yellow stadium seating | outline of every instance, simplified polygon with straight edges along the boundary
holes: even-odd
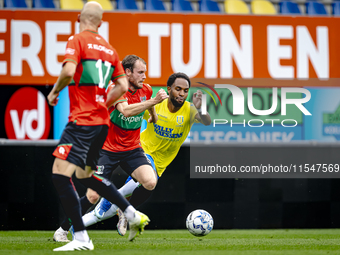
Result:
[[[272,3],[266,0],[253,0],[251,3],[251,9],[253,14],[268,15],[273,15],[277,14],[276,10]]]
[[[224,2],[225,12],[229,14],[249,14],[250,12],[248,7],[246,3],[241,0],[225,0]]]
[[[88,0],[88,2],[91,1],[95,1],[102,5],[103,10],[113,10],[113,7],[110,1],[108,0]]]
[[[81,10],[83,7],[83,1],[81,0],[60,0],[60,8],[63,10]]]

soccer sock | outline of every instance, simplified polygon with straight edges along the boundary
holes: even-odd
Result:
[[[135,182],[132,178],[131,180],[124,184],[118,191],[125,197],[131,196],[131,195],[136,188],[138,187],[139,183],[140,182]]]
[[[82,210],[81,212],[83,216],[87,211],[93,204],[89,201],[86,195],[80,198],[81,210]],[[69,221],[68,223],[68,219],[64,219],[64,220],[61,225],[61,228],[66,231],[68,231],[70,226]]]
[[[85,227],[91,226],[92,225],[96,223],[101,221],[101,219],[98,219],[93,212],[94,211],[92,211],[88,213],[83,216],[82,219],[84,223]]]
[[[115,204],[124,211],[130,204],[117,190],[116,188],[111,182],[104,178],[98,177],[98,176],[94,174],[89,178],[80,179],[78,180],[86,186],[96,191],[100,196],[104,197],[113,204]]]
[[[82,215],[86,214],[86,213],[91,206],[93,205],[88,199],[86,195],[82,197],[81,196],[80,201],[82,211]]]
[[[132,195],[129,201],[131,205],[135,207],[136,208],[143,203],[151,196],[152,192],[152,189],[151,191],[146,189],[141,185],[140,186],[136,188],[132,194]]]
[[[136,220],[135,217],[135,211],[136,211],[134,207],[130,205],[123,211],[125,215],[129,222],[133,221],[131,220]]]
[[[131,195],[137,186],[138,188],[139,182],[136,182],[132,179],[129,181],[118,190],[118,191],[123,197],[127,198],[131,196]],[[115,214],[116,216],[116,212],[119,207],[115,204],[112,204],[111,208],[105,214],[101,221],[114,216]]]
[[[85,229],[81,216],[81,210],[79,201],[78,196],[74,188],[71,178],[63,175],[56,174],[52,174],[52,180],[57,191],[64,210],[67,217],[71,220],[67,229],[72,225],[73,225],[75,231],[81,231]]]
[[[74,233],[74,239],[79,240],[77,241],[88,242],[90,241],[90,239],[86,230],[82,230],[84,231],[78,231]]]

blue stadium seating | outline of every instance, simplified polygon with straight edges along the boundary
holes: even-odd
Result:
[[[26,4],[25,0],[4,0],[4,7],[11,8],[27,8],[27,4]]]
[[[311,1],[307,2],[306,3],[306,13],[309,15],[326,15],[328,14],[323,4],[319,2]]]
[[[135,0],[117,0],[117,9],[120,10],[139,10],[136,4]]]
[[[32,7],[35,8],[55,8],[55,6],[53,2],[53,0],[33,0],[32,3]]]
[[[199,3],[199,10],[202,12],[220,12],[220,10],[218,6],[218,3],[214,1],[210,0],[201,0]]]
[[[163,2],[160,0],[145,0],[144,2],[145,10],[154,11],[165,11],[165,8]]]
[[[297,3],[289,1],[283,1],[279,3],[279,7],[281,15],[282,14],[301,14],[300,8],[299,7]]]
[[[334,1],[332,4],[332,14],[335,16],[340,16],[340,1]]]
[[[173,0],[172,3],[172,10],[175,11],[180,11],[178,12],[185,11],[192,12],[193,10],[193,9],[190,2],[185,0]]]

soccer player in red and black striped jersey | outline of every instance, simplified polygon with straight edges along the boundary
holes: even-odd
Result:
[[[143,59],[135,55],[128,55],[123,59],[122,64],[129,81],[129,88],[127,93],[113,104],[109,109],[110,117],[110,125],[108,135],[100,154],[96,175],[109,179],[113,171],[119,166],[135,179],[139,181],[145,189],[142,190],[148,193],[154,189],[157,182],[157,176],[149,160],[142,149],[140,142],[140,130],[145,110],[149,111],[151,117],[149,121],[156,122],[158,118],[153,106],[157,104],[169,97],[162,88],[153,99],[152,97],[152,87],[144,82],[146,69],[146,64]],[[92,205],[96,203],[99,197],[95,191],[88,189],[87,195],[81,198],[82,204],[82,212],[85,213]],[[60,231],[60,238],[54,238],[57,242],[68,241],[67,236],[68,222],[64,221],[56,232]],[[115,85],[111,84],[108,89],[107,93],[114,89]]]
[[[140,141],[140,131],[145,110],[149,110],[150,116],[149,122],[157,123],[158,118],[154,106],[169,97],[162,88],[151,100],[152,92],[152,87],[148,84],[144,83],[146,68],[146,64],[143,59],[135,55],[128,55],[123,59],[122,64],[129,81],[129,88],[127,93],[121,98],[109,109],[111,122],[108,135],[101,151],[96,174],[109,179],[114,170],[120,165],[125,172],[140,183],[144,187],[143,191],[148,194],[155,188],[157,181],[157,175],[150,161],[142,148]],[[91,198],[94,204],[98,198],[90,189],[87,196]],[[99,217],[102,212],[97,212]],[[111,84],[109,89],[113,88]]]
[[[59,92],[69,84],[70,109],[69,122],[64,130],[58,146],[54,152],[55,159],[52,170],[52,179],[58,193],[66,215],[73,226],[75,234],[73,241],[61,247],[54,249],[56,251],[90,250],[95,249],[85,229],[81,216],[81,205],[72,183],[71,178],[74,172],[82,184],[96,191],[101,195],[114,203],[118,203],[130,221],[130,228],[135,235],[145,227],[149,220],[147,216],[135,210],[126,199],[120,195],[110,181],[93,174],[96,168],[99,152],[107,136],[110,120],[107,108],[123,95],[128,89],[128,83],[117,53],[114,48],[97,33],[98,29],[102,22],[103,11],[101,5],[93,1],[85,4],[78,18],[80,25],[80,33],[70,37],[68,42],[62,70],[57,82],[48,96],[49,104],[53,106],[57,105]],[[116,86],[106,95],[105,90],[111,79],[115,81]]]

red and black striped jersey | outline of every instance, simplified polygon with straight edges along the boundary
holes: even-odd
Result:
[[[106,98],[106,89],[110,81],[114,81],[119,78],[126,75],[120,62],[119,57],[115,49],[107,42],[95,31],[86,30],[78,34],[74,35],[69,38],[63,63],[69,62],[73,62],[77,64],[76,71],[72,81],[69,85],[70,111],[69,122],[76,122],[80,125],[109,125],[109,116],[107,108],[105,104]]]
[[[140,140],[140,130],[142,123],[143,119],[144,111],[136,116],[126,117],[114,107],[119,103],[125,101],[130,105],[131,104],[139,103],[150,99],[152,95],[152,87],[148,84],[143,84],[143,88],[132,91],[130,89],[117,101],[114,104],[109,110],[111,122],[109,127],[109,131],[106,140],[104,144],[103,149],[114,152],[127,151],[135,149],[141,147]],[[113,86],[115,85],[110,85],[108,92]]]

